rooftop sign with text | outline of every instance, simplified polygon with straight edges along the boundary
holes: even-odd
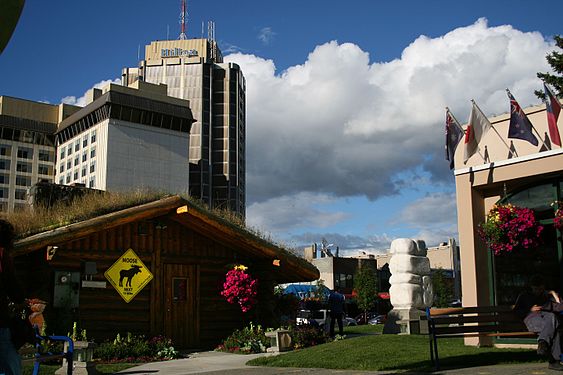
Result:
[[[197,57],[198,55],[198,51],[194,49],[170,48],[172,49],[163,48],[162,50],[161,48],[161,58],[178,57]]]

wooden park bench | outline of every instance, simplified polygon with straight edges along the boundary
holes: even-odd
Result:
[[[426,316],[428,321],[428,325],[430,346],[430,357],[432,362],[435,366],[436,370],[440,369],[439,362],[437,338],[470,337],[511,337],[516,338],[537,337],[536,333],[529,332],[520,318],[514,312],[511,306],[484,306],[482,307],[438,308],[426,308]]]

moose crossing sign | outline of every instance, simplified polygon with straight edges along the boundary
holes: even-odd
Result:
[[[104,274],[106,278],[113,286],[125,301],[128,303],[153,279],[153,275],[132,249],[128,249]]]

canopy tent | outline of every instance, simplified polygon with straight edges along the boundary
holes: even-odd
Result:
[[[284,289],[284,294],[293,294],[302,299],[309,297],[311,297],[315,294],[318,287],[317,285],[299,284],[291,284]],[[325,298],[329,297],[330,292],[329,288],[321,284],[322,293]]]

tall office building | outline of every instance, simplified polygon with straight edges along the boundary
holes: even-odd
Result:
[[[189,133],[193,118],[188,101],[168,96],[166,85],[155,85],[140,81],[136,82],[128,87],[110,84],[102,89],[93,89],[88,92],[88,104],[58,124],[56,135],[57,154],[55,182],[62,185],[81,184],[90,188],[113,191],[126,191],[138,188],[145,188],[159,190],[171,193],[186,193],[188,189],[188,148]]]
[[[0,211],[9,212],[27,207],[26,197],[27,189],[38,181],[47,181],[52,182],[54,178],[55,154],[55,134],[58,123],[81,108],[64,104],[54,105],[0,95]]]
[[[139,62],[139,68],[124,68],[122,74],[122,84],[127,85],[137,80],[153,83],[165,83],[168,87],[168,95],[189,100],[195,121],[190,132],[189,159],[189,194],[207,203],[209,207],[226,209],[245,217],[245,90],[245,79],[239,65],[232,63],[223,63],[223,57],[213,38],[158,41],[151,42],[145,49],[145,59]]]

